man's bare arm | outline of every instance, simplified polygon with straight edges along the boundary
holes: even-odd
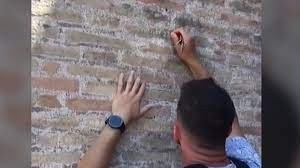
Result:
[[[204,79],[209,77],[209,75],[207,71],[202,64],[198,61],[194,39],[181,28],[179,28],[171,32],[171,38],[172,42],[174,45],[177,56],[184,62],[191,71],[195,79]]]
[[[124,85],[123,80],[123,74],[120,75],[118,83],[118,87],[113,99],[112,106],[112,113],[122,118],[124,122],[126,127],[133,121],[138,119],[144,115],[147,110],[151,107],[149,106],[140,111],[140,104],[145,88],[145,83],[141,81],[140,76],[134,79],[132,71],[124,88],[123,86]],[[79,168],[108,168],[114,151],[121,137],[120,130],[113,129],[108,126],[105,126],[100,135],[93,146],[89,148],[89,149],[85,155],[80,161],[78,165]]]
[[[79,163],[78,167],[81,168],[105,168],[109,167],[109,163],[112,158],[112,155],[119,140],[121,136],[120,132],[119,130],[115,130],[109,127],[110,126],[105,126],[100,135],[93,146],[92,146],[81,160]]]
[[[172,42],[174,45],[177,56],[186,64],[191,71],[195,79],[203,79],[208,78],[210,77],[208,72],[202,64],[198,61],[197,56],[195,43],[193,38],[181,28],[178,28],[171,32],[171,38]],[[238,121],[238,117],[236,116],[233,122],[232,126],[232,130],[230,136],[230,137],[237,136],[244,136]]]

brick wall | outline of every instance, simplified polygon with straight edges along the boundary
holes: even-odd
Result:
[[[112,164],[116,167],[180,167],[180,161],[179,152],[171,137],[171,124],[175,117],[176,102],[179,95],[180,84],[192,78],[187,70],[172,52],[169,37],[169,31],[179,26],[188,26],[190,31],[196,38],[198,45],[199,58],[220,84],[228,90],[232,97],[248,139],[260,153],[261,149],[261,20],[261,0],[255,0],[146,0],[128,1],[114,0],[110,1],[98,0],[32,0],[32,167],[76,167],[76,162],[99,133],[110,110],[110,99],[116,85],[116,78],[120,72],[128,72],[133,69],[138,73],[148,82],[146,95],[143,102],[161,104],[136,124],[131,127],[123,138],[117,150],[116,156]]]

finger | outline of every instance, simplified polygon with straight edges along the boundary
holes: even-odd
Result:
[[[123,84],[123,81],[124,75],[122,72],[119,76],[117,90],[117,94],[120,94],[122,91],[124,82]]]
[[[140,99],[141,99],[144,93],[145,89],[145,82],[142,82],[142,83],[137,94],[137,98]]]
[[[134,71],[131,71],[129,77],[127,81],[125,92],[128,93],[129,93],[132,87],[133,83],[133,79]]]
[[[140,77],[137,77],[132,88],[130,92],[135,95],[137,92],[140,86]]]

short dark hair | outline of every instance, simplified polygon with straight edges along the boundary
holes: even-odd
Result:
[[[236,114],[234,106],[232,101],[229,95],[226,90],[217,85],[211,77],[206,79],[198,80],[192,80],[188,82],[183,84],[181,88],[181,93],[177,108],[177,115],[179,120],[182,124],[185,130],[191,135],[201,142],[201,145],[209,148],[213,148],[225,146],[225,142],[231,128],[234,118]]]

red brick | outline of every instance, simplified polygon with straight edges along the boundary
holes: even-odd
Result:
[[[42,115],[40,116],[33,115],[35,116],[32,116],[32,121],[31,123],[32,127],[44,129],[48,127],[49,127],[62,130],[70,130],[70,129],[78,126],[80,121],[73,116],[61,116],[49,119]]]
[[[138,66],[147,67],[155,69],[161,69],[163,67],[163,63],[162,65],[161,61],[153,59],[146,58],[137,56],[127,55],[123,57],[122,62],[123,62],[130,65],[134,66]]]
[[[39,44],[37,44],[32,47],[32,54],[35,55],[39,55],[56,56],[66,58],[79,59],[80,55],[80,48],[76,47],[61,46],[57,45]]]
[[[179,3],[168,0],[138,0],[138,1],[148,4],[153,4],[157,5],[162,8],[171,9],[179,10],[183,10],[185,6],[183,3]]]
[[[57,96],[47,95],[41,95],[40,97],[39,95],[38,103],[41,107],[42,106],[53,108],[60,108],[61,106],[60,102],[59,101],[56,97]]]
[[[84,88],[82,88],[82,92],[90,94],[97,95],[112,96],[112,95],[115,91],[116,90],[116,86],[112,84],[105,84],[97,82],[88,82]]]
[[[52,90],[60,90],[73,92],[78,91],[78,89],[79,85],[77,81],[68,79],[54,78],[50,78],[36,77],[32,77],[32,87],[35,88],[40,88]]]
[[[101,78],[116,79],[118,79],[117,78],[119,74],[118,70],[108,68],[100,67],[86,66],[74,65],[70,65],[67,70],[70,74],[74,75],[87,76],[95,77],[99,79]]]
[[[112,47],[121,49],[125,49],[130,48],[130,44],[125,40],[117,39],[103,36],[89,33],[77,31],[66,31],[65,33],[66,39],[68,42],[73,43],[100,43],[105,45],[109,47]]]
[[[91,99],[77,98],[73,98],[75,99],[71,99],[67,100],[66,105],[69,109],[76,111],[84,112],[93,111],[111,111],[111,102],[107,100],[99,100]]]
[[[146,47],[142,49],[142,51],[147,52],[158,53],[156,54],[163,55],[172,55],[173,53],[173,52],[172,48],[166,47],[162,47],[154,44],[150,44],[149,47]]]
[[[83,58],[88,60],[88,62],[92,65],[96,64],[99,65],[103,64],[106,65],[111,65],[109,64],[117,62],[117,55],[115,53],[109,52],[96,52],[90,51],[92,52],[87,52],[83,54]]]
[[[43,68],[43,69],[47,74],[52,75],[56,73],[59,67],[59,64],[55,63],[46,63]]]

